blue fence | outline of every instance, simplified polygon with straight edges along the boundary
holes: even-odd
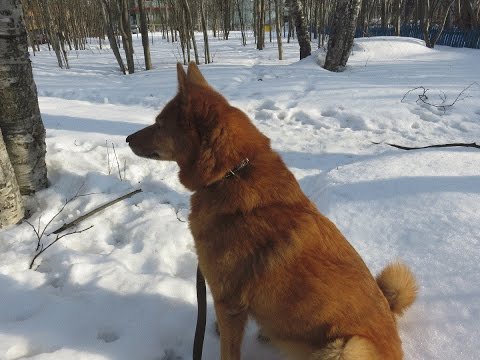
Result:
[[[463,30],[456,28],[450,28],[448,29],[444,29],[436,45],[442,45],[454,47],[462,47],[480,49],[480,28],[472,30]],[[357,29],[355,37],[390,36],[396,36],[395,29],[391,27],[387,28],[377,27],[369,27],[366,34],[363,29]],[[423,39],[423,32],[421,26],[402,26],[400,30],[400,36],[405,37],[409,37]],[[430,31],[430,37],[438,32],[438,28],[432,28]]]

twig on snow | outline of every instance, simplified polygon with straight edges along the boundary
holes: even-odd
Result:
[[[57,235],[55,239],[49,245],[45,247],[41,246],[40,250],[36,253],[31,262],[29,266],[29,269],[33,269],[32,268],[36,259],[44,252],[54,244],[62,238],[71,235],[81,233],[92,228],[95,225],[92,225],[84,229],[77,231],[70,232],[62,235]]]
[[[37,246],[35,252],[36,252],[30,264],[29,269],[32,269],[35,261],[38,257],[55,243],[65,236],[81,233],[93,227],[92,225],[84,229],[70,232],[65,234],[58,235],[63,231],[77,225],[78,223],[111,206],[142,191],[141,189],[138,189],[104,204],[68,223],[66,223],[59,228],[49,233],[46,237],[56,233],[55,240],[45,247],[42,243],[43,238],[46,230],[52,222],[65,208],[68,203],[81,196],[91,195],[97,193],[83,194],[79,195],[80,190],[84,184],[82,185],[73,197],[65,201],[64,205],[60,209],[48,222],[41,232],[40,229],[40,218],[38,228],[37,228],[27,221],[25,222],[30,226],[31,226],[37,238]]]
[[[409,147],[395,144],[391,143],[373,142],[372,143],[377,145],[381,144],[385,144],[399,149],[406,150],[414,150],[418,149],[435,148],[456,147],[469,147],[476,148],[480,149],[480,145],[479,145],[475,143],[456,143],[440,144],[430,145],[419,147]]]
[[[474,85],[478,85],[478,82],[473,82],[462,90],[451,103],[447,103],[447,96],[443,91],[441,95],[440,94],[441,104],[434,104],[430,102],[427,93],[430,90],[422,86],[414,87],[416,88],[411,89],[405,93],[401,101],[403,103],[407,96],[411,93],[420,89],[424,92],[418,95],[417,103],[421,102],[425,104],[439,109],[446,113],[447,108],[454,106],[457,102],[465,99],[471,96],[464,96],[464,93]]]
[[[140,188],[136,190],[131,192],[113,200],[106,203],[98,207],[83,215],[68,223],[66,223],[59,228],[51,232],[48,236],[52,234],[57,234],[63,231],[76,225],[82,221],[92,216],[121,201],[131,197],[136,194],[142,191]]]

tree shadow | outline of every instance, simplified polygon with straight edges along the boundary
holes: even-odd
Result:
[[[145,126],[144,124],[133,123],[129,122],[103,120],[87,118],[72,117],[63,115],[61,116],[42,113],[42,118],[46,128],[52,130],[57,130],[94,133],[100,133],[110,135],[121,135],[126,136],[136,131]]]

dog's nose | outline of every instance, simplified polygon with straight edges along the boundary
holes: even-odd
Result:
[[[126,141],[128,144],[131,140],[132,135],[128,135],[130,136],[127,136]]]

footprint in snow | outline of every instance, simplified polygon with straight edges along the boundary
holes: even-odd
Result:
[[[106,329],[102,329],[98,330],[97,335],[97,339],[102,341],[106,343],[111,343],[117,341],[120,337],[118,333],[112,329],[110,329],[104,328]]]
[[[259,110],[278,110],[280,109],[276,106],[274,101],[270,99],[268,99],[264,101],[256,108]]]
[[[166,351],[165,349],[165,353],[164,356],[159,360],[183,360],[183,358],[175,353],[175,351],[171,349],[167,349]]]

